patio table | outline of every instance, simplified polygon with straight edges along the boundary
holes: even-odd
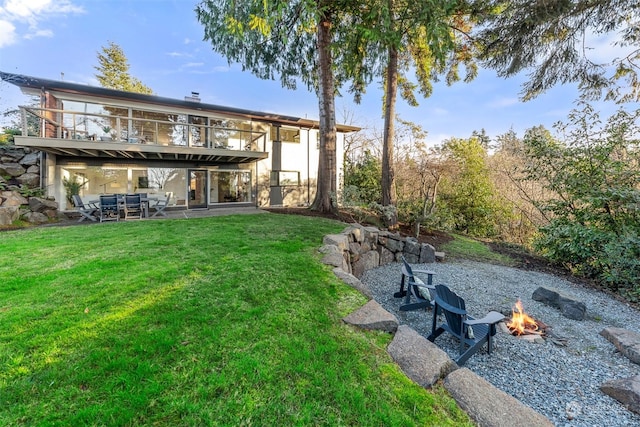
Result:
[[[149,201],[158,201],[158,197],[151,197],[143,197],[141,198],[143,213],[144,218],[149,218]],[[124,211],[124,198],[119,196],[118,201],[119,211]],[[88,202],[99,206],[101,200],[97,199],[95,200],[91,200]]]

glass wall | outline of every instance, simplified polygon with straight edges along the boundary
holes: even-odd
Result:
[[[250,120],[238,120],[156,111],[141,110],[103,104],[64,100],[56,109],[60,108],[64,111],[50,112],[62,126],[57,125],[56,133],[49,136],[73,139],[132,143],[231,149],[236,150],[264,151],[270,125],[263,123],[255,123]],[[297,137],[292,133],[291,138]]]
[[[128,124],[126,120],[121,119],[128,116],[128,109],[114,106],[92,103],[88,103],[72,101],[63,101],[62,109],[64,110],[62,121],[65,131],[69,135],[62,135],[66,138],[100,140],[126,140],[128,133]]]
[[[251,172],[247,171],[210,171],[210,203],[248,202],[252,202],[251,191]]]
[[[169,206],[178,207],[188,207],[188,192],[187,169],[181,168],[152,168],[141,166],[111,166],[107,167],[87,166],[68,166],[59,166],[61,195],[73,194],[70,188],[74,187],[85,202],[96,201],[101,194],[147,193],[150,197],[169,197]],[[252,175],[250,170],[209,170],[207,174],[208,180],[207,204],[243,202],[253,202],[252,189]],[[73,209],[72,205],[69,200],[66,205],[66,209]]]
[[[62,192],[65,196],[70,195],[70,188],[79,189],[78,193],[85,202],[97,200],[101,194],[147,193],[149,196],[170,197],[169,205],[185,207],[187,198],[186,177],[186,169],[176,168],[113,167],[75,166],[60,166]],[[67,209],[72,209],[72,205],[67,201]]]

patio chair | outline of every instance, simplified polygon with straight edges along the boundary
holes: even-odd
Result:
[[[480,319],[475,319],[467,314],[464,300],[444,285],[436,285],[435,303],[433,312],[432,333],[426,338],[432,342],[445,331],[453,335],[460,343],[458,357],[454,360],[460,367],[487,342],[489,354],[493,349],[492,337],[497,333],[496,325],[505,318],[502,314],[494,311],[489,312],[486,316]],[[438,319],[443,312],[446,321],[438,326]]]
[[[119,221],[120,214],[119,212],[118,199],[116,195],[100,195],[100,222],[108,221],[112,220]]]
[[[433,303],[435,292],[435,288],[432,284],[434,272],[427,270],[414,270],[403,256],[401,269],[402,273],[400,284],[400,290],[394,294],[394,297],[404,299],[399,308],[402,311],[408,311],[431,307]],[[425,284],[423,280],[415,275],[417,274],[427,274],[427,283]],[[411,302],[413,298],[416,302]]]
[[[124,197],[124,216],[125,220],[130,219],[142,219],[143,215],[143,208],[140,194],[126,194]]]
[[[74,206],[76,210],[81,216],[78,222],[82,222],[83,220],[87,219],[91,221],[97,221],[96,213],[100,210],[95,204],[85,204],[79,195],[72,195],[72,201]]]
[[[150,206],[150,208],[154,209],[155,211],[151,217],[162,216],[166,217],[167,215],[165,211],[165,210],[168,205],[170,200],[170,196],[166,196],[168,197],[158,199],[155,204]]]

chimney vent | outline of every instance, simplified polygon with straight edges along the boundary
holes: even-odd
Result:
[[[193,92],[192,90],[191,95],[192,96],[185,96],[185,101],[196,102],[200,102],[199,92]]]

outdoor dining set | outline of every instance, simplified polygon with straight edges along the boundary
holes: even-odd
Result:
[[[136,193],[134,194],[108,194],[100,195],[98,199],[85,203],[79,195],[72,195],[72,201],[77,212],[81,215],[78,222],[86,220],[103,222],[106,221],[112,221],[149,218],[160,216],[166,216],[165,210],[169,202],[169,197],[150,196],[145,193]],[[150,216],[150,208],[154,213]]]

